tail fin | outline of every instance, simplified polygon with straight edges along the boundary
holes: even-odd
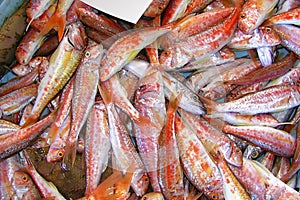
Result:
[[[112,175],[111,175],[105,180],[94,190],[90,196],[94,197],[96,199],[127,199],[129,195],[128,193],[130,188],[130,185],[134,170],[134,164],[132,164],[125,174],[124,176],[121,171],[114,171]]]
[[[67,164],[65,163],[68,162],[69,157],[71,157],[71,161],[72,167],[74,166],[76,157],[76,142],[74,142],[68,141],[65,148],[65,152],[62,162],[63,164]]]
[[[199,95],[198,95],[201,101],[204,105],[206,109],[207,113],[207,114],[211,114],[217,112],[217,110],[218,112],[217,107],[219,103],[216,102],[203,96]]]
[[[41,29],[40,34],[45,35],[53,28],[56,27],[58,28],[58,38],[60,42],[63,36],[66,23],[66,17],[65,15],[61,15],[61,13],[57,12],[55,12],[44,26],[42,30]]]
[[[24,128],[29,126],[37,122],[39,117],[39,115],[35,114],[31,114],[26,120],[22,126],[21,128]]]

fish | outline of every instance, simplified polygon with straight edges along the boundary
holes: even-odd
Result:
[[[36,185],[40,192],[42,198],[52,198],[55,200],[65,200],[65,198],[60,193],[57,189],[55,185],[51,182],[49,182],[39,174],[32,163],[28,154],[27,154],[25,150],[23,153],[25,161],[23,166],[21,166],[21,170],[29,174],[32,179]]]
[[[68,26],[68,30],[69,30],[60,43],[58,47],[52,55],[51,55],[48,69],[44,77],[39,85],[37,97],[33,108],[30,116],[23,126],[27,126],[35,122],[43,110],[46,106],[60,91],[65,85],[71,77],[75,71],[79,64],[83,53],[83,49],[74,43],[70,43],[70,38],[74,37],[75,34],[78,38],[78,40],[82,40],[80,44],[85,43],[85,35],[82,31],[83,27],[81,23],[79,22]]]
[[[296,141],[294,137],[286,132],[281,130],[276,129],[271,127],[254,125],[252,126],[233,126],[225,123],[222,130],[226,133],[232,134],[243,139],[268,151],[277,155],[285,157],[289,157],[293,156],[296,146]]]
[[[177,141],[175,134],[176,129],[175,125],[175,121],[176,111],[179,105],[180,99],[182,95],[176,97],[173,93],[169,102],[167,110],[167,117],[165,125],[159,136],[159,143],[158,166],[158,178],[160,187],[163,194],[165,198],[170,199],[184,199],[183,170],[180,163],[180,153],[178,148]]]
[[[94,104],[87,120],[86,132],[85,137],[85,148],[84,153],[86,166],[86,184],[85,195],[92,194],[96,189],[100,181],[101,176],[107,167],[108,164],[109,154],[111,147],[109,136],[109,129],[107,112],[104,104],[103,100],[100,99]]]
[[[78,139],[79,134],[83,126],[86,121],[91,110],[96,96],[99,77],[99,64],[105,52],[102,45],[94,42],[90,41],[84,52],[77,70],[75,74],[74,86],[71,107],[71,126],[66,146],[65,159],[71,154],[72,164],[74,165],[76,154],[76,143]]]
[[[120,119],[115,106],[110,98],[100,86],[98,86],[101,96],[105,104],[107,109],[110,134],[110,140],[113,153],[118,167],[120,171],[127,172],[130,167],[132,163],[134,167],[130,173],[133,173],[131,184],[132,188],[139,197],[145,194],[148,188],[149,183],[149,179],[144,166],[141,159],[138,154],[130,138],[128,131],[123,123]]]
[[[20,151],[30,145],[30,143],[40,135],[42,131],[48,127],[54,120],[55,115],[55,111],[41,120],[34,124],[18,130],[6,133],[7,134],[0,135],[0,145],[1,143],[0,152],[0,160],[2,160]]]
[[[145,76],[140,78],[138,88],[135,92],[134,101],[134,107],[138,110],[140,114],[148,118],[157,125],[156,127],[146,126],[134,123],[135,131],[134,136],[135,134],[138,149],[142,160],[148,173],[153,190],[157,192],[161,192],[160,191],[157,174],[158,166],[158,138],[163,127],[165,123],[166,114],[165,103],[164,89],[163,82],[163,78],[161,72],[153,67],[149,66],[145,73]]]
[[[205,98],[200,96],[200,97],[203,102],[206,101],[205,105],[207,105],[208,113],[217,112],[233,112],[252,115],[261,113],[276,112],[285,110],[291,108],[295,107],[300,104],[300,95],[298,86],[293,86],[285,84],[269,87],[257,92],[247,94],[243,96],[238,99],[228,102],[220,103],[214,102]]]
[[[226,161],[222,156],[220,152],[217,152],[217,154],[213,154],[213,157],[215,161],[216,162],[222,177],[223,183],[223,191],[225,199],[230,199],[243,200],[241,199],[249,200],[251,199],[250,195],[249,195],[241,184],[230,169]]]
[[[171,30],[171,26],[163,26],[161,27],[149,27],[138,29],[133,31],[127,32],[127,34],[115,41],[111,47],[109,48],[101,61],[100,72],[100,79],[102,82],[107,80],[112,77],[115,73],[119,71],[127,64],[134,59],[137,54],[145,47],[152,43],[154,41],[160,36],[166,33]]]
[[[179,68],[191,61],[195,59],[199,59],[210,55],[217,52],[227,44],[230,40],[233,34],[237,24],[238,15],[239,13],[236,7],[229,16],[223,22],[216,25],[204,31],[189,37],[176,43],[165,49],[160,56],[160,64],[170,66],[174,68]]]
[[[191,1],[192,0],[174,0],[170,1],[166,9],[162,19],[162,25],[165,25],[170,23],[178,19],[182,18],[187,7]]]
[[[212,159],[210,154],[212,150],[209,149],[207,150],[201,141],[197,136],[197,134],[194,129],[189,128],[189,124],[187,123],[177,115],[175,121],[176,135],[176,139],[178,147],[183,170],[189,181],[200,191],[206,196],[210,199],[223,199],[223,187],[222,178],[217,166]]]

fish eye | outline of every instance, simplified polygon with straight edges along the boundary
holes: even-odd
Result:
[[[163,10],[163,7],[161,6],[158,7],[159,10]]]
[[[267,33],[270,33],[271,32],[271,28],[267,27],[266,30]]]
[[[28,180],[28,177],[26,176],[22,176],[22,180],[25,182],[29,181]]]
[[[251,154],[251,158],[255,159],[256,158],[257,158],[259,154],[258,151],[253,151]]]
[[[236,149],[235,152],[238,153],[240,152],[240,149]]]
[[[144,197],[143,200],[147,200],[147,197]]]
[[[91,53],[90,52],[86,52],[85,55],[85,57],[90,57],[91,55]]]
[[[245,14],[244,14],[240,15],[241,20],[242,19],[245,19],[246,18]]]
[[[63,152],[59,151],[57,155],[59,156],[57,157],[63,157]]]

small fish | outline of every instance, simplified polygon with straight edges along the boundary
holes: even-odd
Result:
[[[123,123],[120,118],[116,110],[115,106],[109,96],[102,90],[101,86],[99,86],[99,90],[107,109],[109,126],[110,134],[110,140],[112,148],[113,153],[116,159],[117,166],[123,171],[129,172],[128,170],[133,163],[134,169],[130,172],[133,172],[131,183],[132,188],[139,197],[145,194],[148,188],[149,182],[148,176],[144,165],[134,146],[130,137],[128,131]]]
[[[277,155],[286,157],[290,157],[294,155],[294,153],[296,146],[296,141],[294,137],[286,132],[281,130],[276,129],[271,127],[263,126],[234,126],[227,124],[225,124],[222,130],[226,133],[232,134],[245,140]]]
[[[188,5],[185,11],[185,15],[188,15],[189,14],[198,12],[202,10],[208,5],[212,2],[214,1],[210,0],[192,0]]]
[[[230,169],[227,163],[223,157],[222,159],[222,156],[220,152],[216,155],[213,155],[213,157],[216,162],[220,172],[222,176],[223,184],[223,191],[225,199],[236,200],[250,200],[251,198],[249,194],[246,191]]]
[[[86,49],[75,74],[74,87],[71,108],[71,114],[72,118],[71,123],[71,128],[69,134],[66,148],[65,157],[69,156],[69,152],[72,160],[72,164],[74,164],[76,155],[76,144],[80,132],[88,117],[89,113],[91,110],[96,96],[99,77],[99,72],[98,68],[101,60],[105,51],[104,52],[103,46],[92,41],[90,41]]]
[[[86,167],[86,186],[85,195],[92,194],[97,187],[100,181],[101,175],[105,170],[108,164],[109,152],[111,148],[109,137],[109,131],[108,118],[105,106],[102,100],[98,100],[93,106],[87,121],[85,139],[85,148],[84,152]]]
[[[102,82],[107,80],[118,71],[132,60],[133,60],[138,53],[145,47],[152,43],[154,41],[160,36],[166,33],[171,30],[171,26],[163,26],[161,27],[148,27],[140,29],[137,29],[131,32],[129,32],[125,35],[117,40],[107,51],[101,62],[100,71],[100,79]]]
[[[223,22],[216,25],[204,31],[189,37],[185,39],[175,43],[163,51],[160,57],[160,63],[163,65],[168,65],[174,68],[179,68],[186,64],[190,61],[197,59],[203,58],[217,52],[227,44],[233,34],[236,27],[238,15],[239,13],[237,9],[233,9],[231,13]]]
[[[31,114],[30,118],[25,122],[24,126],[34,123],[38,118],[40,114],[46,106],[58,93],[65,85],[71,77],[75,71],[80,62],[83,52],[83,48],[75,44],[85,44],[86,35],[82,31],[84,28],[82,24],[79,22],[68,26],[68,31],[61,42],[55,52],[51,55],[49,67],[46,73],[39,86],[38,90],[38,94],[33,108]],[[76,43],[71,44],[71,38],[78,38],[76,39],[81,41]]]
[[[211,199],[223,199],[223,187],[221,174],[219,173],[217,165],[213,161],[210,156],[211,151],[215,151],[209,149],[207,150],[198,137],[194,129],[190,129],[188,124],[182,119],[178,116],[176,116],[175,126],[176,130],[176,139],[180,155],[180,158],[184,172],[187,177],[191,182],[198,190],[203,192],[205,196],[209,197]]]
[[[285,110],[291,108],[295,107],[300,104],[300,88],[297,86],[293,86],[284,84],[281,85],[270,87],[254,93],[247,94],[238,99],[229,102],[221,103],[214,102],[200,96],[201,99],[208,108],[209,112],[237,112],[243,114],[247,114],[252,115],[260,113],[276,112]]]
[[[182,95],[180,95],[177,97],[173,94],[168,105],[167,112],[167,117],[165,125],[159,137],[159,145],[158,168],[158,178],[160,187],[163,194],[167,199],[178,199],[183,200],[184,198],[183,170],[180,163],[180,154],[177,143],[176,136],[175,137],[176,132],[175,121],[176,111],[179,105],[180,99]]]
[[[32,179],[36,185],[40,192],[42,198],[52,198],[55,200],[65,200],[65,198],[60,194],[55,185],[51,182],[49,182],[41,176],[35,168],[30,159],[30,158],[26,152],[25,150],[23,154],[24,156],[26,161],[25,162],[24,161],[25,165],[21,167],[22,170],[29,174]]]

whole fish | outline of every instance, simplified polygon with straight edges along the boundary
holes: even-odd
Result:
[[[202,97],[201,96],[202,101],[206,101],[205,105],[210,108],[207,109],[213,112],[237,112],[243,114],[248,114],[252,115],[260,113],[276,112],[295,107],[300,104],[300,88],[297,86],[293,86],[285,84],[281,85],[270,87],[257,92],[248,94],[238,99],[229,102],[221,103],[214,102]]]
[[[135,134],[138,150],[139,148],[139,153],[148,173],[153,190],[160,193],[160,188],[158,182],[157,172],[158,162],[158,138],[163,127],[165,123],[166,113],[165,104],[165,100],[163,84],[163,78],[161,72],[153,67],[149,66],[145,74],[145,76],[140,79],[138,88],[136,91],[134,101],[134,105],[139,112],[144,116],[149,118],[151,121],[157,125],[156,127],[142,126],[135,124]]]
[[[184,199],[183,170],[180,163],[180,155],[175,134],[176,131],[175,122],[176,111],[178,107],[180,101],[181,95],[177,98],[173,94],[168,105],[167,112],[167,117],[165,125],[159,137],[159,145],[158,168],[158,178],[160,187],[163,194],[165,198],[170,199]]]
[[[87,120],[86,132],[85,139],[85,148],[84,152],[86,165],[86,188],[85,193],[86,195],[91,194],[97,187],[100,181],[101,175],[105,170],[107,166],[109,157],[109,152],[111,148],[109,137],[109,131],[108,118],[105,106],[102,100],[96,102],[93,106],[90,114]]]
[[[204,192],[205,196],[209,197],[209,199],[223,199],[223,187],[221,174],[219,173],[218,168],[210,156],[209,152],[210,150],[207,151],[205,147],[197,136],[195,130],[190,129],[187,123],[183,121],[180,117],[176,116],[175,126],[176,128],[176,139],[180,155],[180,158],[184,172],[187,177],[196,188],[200,191]]]
[[[75,23],[68,26],[68,31],[61,42],[55,52],[51,55],[49,68],[48,69],[38,88],[38,95],[31,113],[31,117],[27,121],[24,126],[32,123],[36,121],[40,114],[48,103],[52,100],[65,85],[71,77],[75,71],[80,62],[83,52],[83,48],[86,46],[77,46],[81,44],[85,44],[85,34],[81,23]],[[76,37],[77,43],[71,43],[71,38],[73,38]]]
[[[215,161],[216,162],[222,177],[223,183],[223,191],[225,199],[240,200],[249,200],[251,199],[250,196],[245,190],[241,184],[237,179],[233,173],[230,169],[227,163],[224,158],[223,159],[219,151],[219,154],[215,155],[213,155],[213,157]]]
[[[114,74],[119,71],[128,63],[135,58],[135,57],[142,49],[150,44],[154,41],[160,36],[171,30],[171,26],[164,26],[160,27],[148,27],[140,29],[135,30],[131,32],[129,32],[125,35],[117,40],[107,51],[105,55],[101,61],[100,74],[100,80],[105,81],[111,77]]]
[[[100,85],[99,90],[107,109],[110,135],[110,140],[113,153],[116,159],[116,163],[120,170],[126,172],[133,173],[131,182],[131,186],[137,195],[141,196],[145,194],[148,188],[149,182],[145,167],[140,157],[135,149],[134,145],[131,140],[128,132],[125,126],[122,121],[121,121],[117,112],[115,106],[109,96],[104,92]],[[129,172],[128,170],[133,163],[134,168]]]
[[[296,141],[294,137],[286,132],[281,130],[276,129],[271,127],[261,126],[234,126],[227,124],[225,124],[222,130],[226,133],[232,134],[245,140],[275,154],[280,156],[289,157],[293,156],[296,146]]]
[[[160,64],[165,65],[173,66],[173,68],[179,68],[186,64],[194,59],[199,59],[210,55],[218,51],[228,43],[235,30],[239,13],[237,9],[234,9],[231,14],[227,17],[225,21],[205,31],[204,31],[173,44],[173,45],[163,51],[160,57]]]
[[[99,78],[99,64],[101,60],[104,53],[103,45],[90,41],[86,49],[75,74],[74,87],[71,109],[72,116],[70,133],[69,134],[66,148],[66,152],[65,156],[67,156],[70,152],[72,160],[73,165],[75,161],[76,151],[76,143],[80,132],[83,126],[87,119],[95,100]]]

